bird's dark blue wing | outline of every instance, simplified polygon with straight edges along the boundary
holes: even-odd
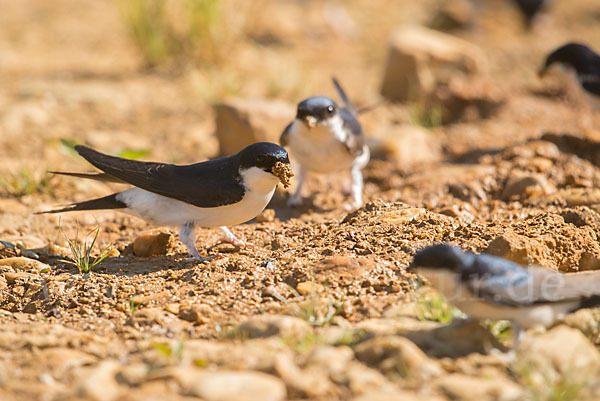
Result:
[[[473,294],[479,297],[495,303],[509,305],[522,305],[534,303],[538,301],[538,296],[532,293],[533,283],[533,277],[527,269],[520,265],[502,258],[490,255],[483,254],[474,256],[471,264],[465,267],[461,275],[461,279],[465,285],[469,287]]]
[[[358,156],[362,153],[365,143],[365,139],[363,133],[362,128],[360,124],[353,114],[352,114],[346,109],[340,109],[340,115],[343,120],[343,129],[347,134],[344,141],[344,145],[352,155]]]
[[[171,164],[139,161],[106,155],[84,146],[75,146],[78,153],[94,166],[108,174],[134,186],[163,196],[179,200],[199,207],[208,208],[222,206],[238,202],[243,198],[245,190],[239,179],[238,168],[235,162],[235,155],[205,162],[184,166],[179,166]]]

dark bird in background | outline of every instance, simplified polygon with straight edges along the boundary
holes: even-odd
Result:
[[[525,25],[528,27],[531,27],[534,19],[537,14],[546,6],[547,0],[515,0],[516,3],[523,16]]]
[[[297,170],[298,182],[295,192],[288,200],[289,206],[296,206],[302,204],[302,189],[307,173],[328,174],[338,172],[349,172],[350,184],[350,191],[353,197],[349,208],[359,208],[362,204],[363,179],[361,170],[365,167],[370,158],[370,153],[360,124],[357,119],[357,113],[338,81],[333,77],[333,83],[342,102],[342,107],[338,106],[332,99],[324,96],[312,96],[298,103],[296,118],[285,128],[280,138],[280,144],[289,148],[292,156],[299,165],[295,166]]]
[[[428,246],[416,253],[410,268],[423,277],[451,303],[473,318],[480,320],[510,320],[513,325],[514,345],[518,344],[523,329],[539,326],[548,327],[564,319],[566,315],[582,308],[596,307],[600,305],[600,272],[590,272],[563,274],[541,267],[525,267],[499,257],[485,254],[474,254],[448,244]]]
[[[180,238],[195,260],[204,260],[195,247],[194,226],[219,227],[224,235],[223,241],[239,246],[248,245],[235,237],[226,226],[240,224],[252,219],[264,209],[271,199],[278,183],[283,179],[276,174],[276,166],[290,166],[287,151],[277,144],[263,142],[250,145],[234,155],[194,164],[181,166],[163,163],[137,161],[106,155],[84,146],[75,146],[75,150],[90,163],[102,171],[102,173],[85,173],[51,172],[58,174],[104,181],[126,183],[135,187],[100,198],[76,203],[64,208],[39,213],[55,213],[107,209],[121,209],[126,213],[137,216],[153,224],[163,226],[179,226]]]
[[[550,73],[557,74],[565,80],[576,83],[578,87],[582,89],[589,102],[600,109],[600,56],[587,46],[579,43],[572,42],[564,45],[556,49],[549,54],[539,72],[540,78]]]

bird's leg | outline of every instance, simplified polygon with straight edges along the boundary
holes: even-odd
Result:
[[[182,243],[187,246],[189,253],[193,256],[185,261],[198,261],[202,262],[207,261],[213,259],[210,257],[202,257],[198,251],[195,245],[195,222],[187,222],[181,226],[179,236]]]
[[[351,186],[352,202],[344,207],[349,210],[357,209],[361,207],[363,203],[362,192],[363,194],[363,178],[360,166],[354,165],[351,170]]]
[[[289,198],[287,202],[288,206],[293,207],[300,206],[302,203],[302,189],[305,179],[305,174],[304,170],[298,164],[297,173],[297,186],[293,195]]]
[[[253,248],[253,244],[249,243],[246,242],[239,239],[225,226],[222,226],[218,228],[222,231],[222,236],[219,240],[219,242],[222,242],[229,243],[237,247],[244,247]]]

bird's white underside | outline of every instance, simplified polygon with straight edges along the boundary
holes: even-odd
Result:
[[[239,171],[246,189],[245,195],[240,202],[219,207],[203,208],[137,188],[132,188],[124,191],[117,195],[118,200],[129,206],[122,211],[141,218],[151,223],[161,226],[181,226],[186,223],[193,222],[200,226],[207,227],[214,227],[236,225],[250,220],[260,213],[267,205],[271,199],[278,183],[279,179],[272,174],[256,167]]]
[[[449,302],[471,317],[482,320],[510,320],[525,329],[538,326],[548,327],[563,319],[567,313],[578,305],[578,301],[558,302],[528,306],[506,306],[486,301],[476,296],[460,282],[458,276],[450,270],[429,268],[419,268],[418,273],[429,281],[432,287],[436,288]]]
[[[357,158],[350,154],[344,144],[347,135],[352,135],[343,129],[343,121],[339,114],[316,125],[309,129],[303,121],[296,119],[292,124],[288,137],[288,145],[292,156],[306,171],[323,174],[348,170],[354,165],[358,164],[360,168],[364,167],[368,161],[368,149]]]

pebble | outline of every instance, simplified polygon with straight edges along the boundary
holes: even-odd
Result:
[[[12,267],[16,271],[33,271],[40,272],[47,269],[51,270],[50,266],[36,260],[24,257],[9,257],[11,258],[0,259],[0,266],[8,266]]]
[[[286,398],[286,389],[284,383],[279,379],[271,375],[259,372],[247,371],[241,372],[224,370],[212,371],[207,371],[191,368],[180,368],[175,371],[175,378],[179,381],[189,394],[201,398],[206,401],[280,401]]]
[[[407,338],[398,336],[379,336],[362,343],[355,347],[355,352],[357,359],[371,366],[375,366],[384,373],[394,375],[399,373],[403,376],[417,377],[421,380],[427,380],[440,375],[444,372],[439,365],[433,360],[428,357],[423,351]]]
[[[159,229],[153,229],[140,234],[135,240],[133,244],[133,253],[137,256],[144,257],[166,255],[174,249],[175,238],[167,229],[161,228]]]
[[[276,336],[284,338],[297,338],[304,337],[312,331],[311,326],[303,320],[292,316],[270,315],[259,315],[253,317],[239,325],[235,330],[239,333],[248,338],[256,338]]]
[[[316,294],[320,293],[324,291],[324,286],[318,283],[310,281],[311,282],[302,282],[297,284],[296,290],[299,294],[304,295]]]
[[[80,378],[75,387],[77,396],[86,397],[95,401],[112,401],[117,399],[121,392],[120,387],[115,378],[115,376],[120,366],[119,362],[112,360],[106,360],[93,367],[81,369],[78,373]]]
[[[450,374],[439,378],[432,384],[436,387],[443,393],[449,396],[450,399],[464,401],[518,401],[523,399],[524,393],[522,388],[518,385],[503,377],[490,377],[488,378],[474,377],[461,374]]]

